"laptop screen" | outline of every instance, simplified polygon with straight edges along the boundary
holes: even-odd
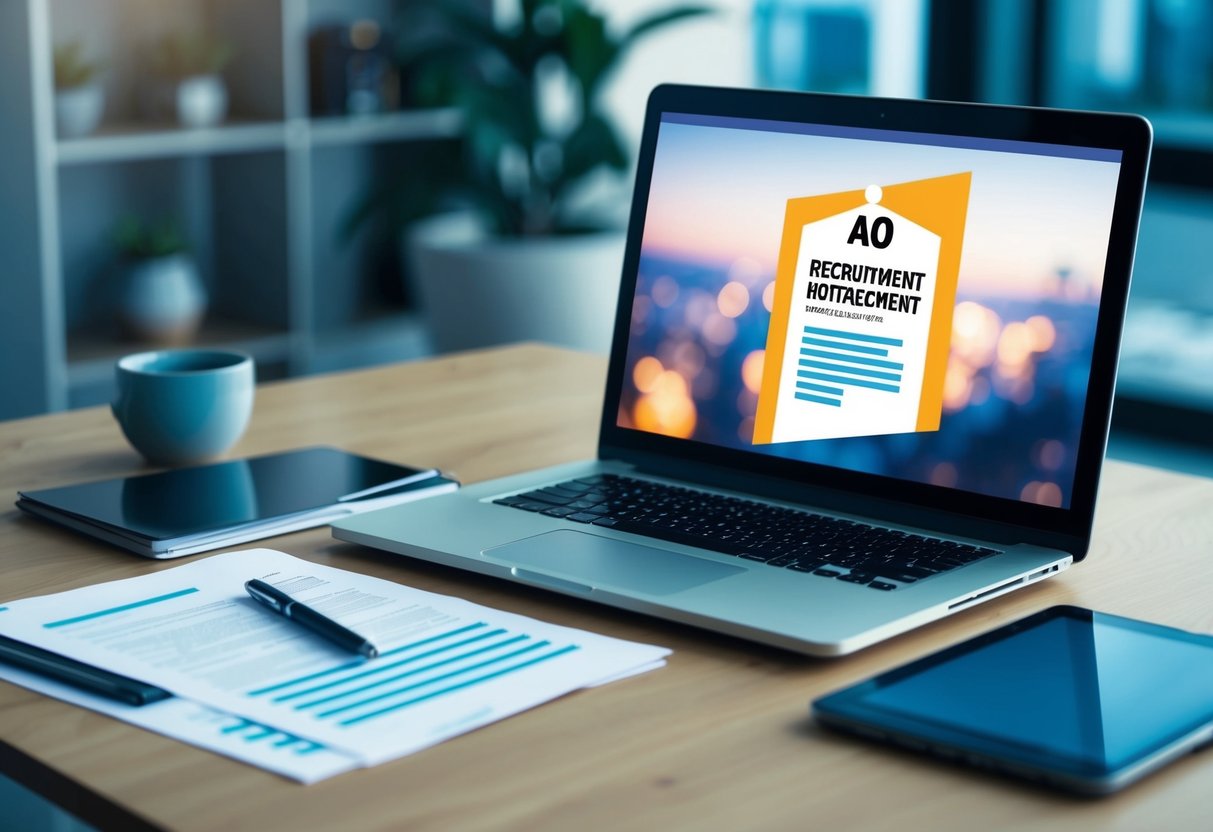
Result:
[[[1111,149],[951,135],[667,112],[658,126],[615,424],[621,428],[1038,505],[1066,508],[1071,504],[1122,153]]]

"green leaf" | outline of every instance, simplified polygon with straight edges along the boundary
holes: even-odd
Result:
[[[578,128],[567,139],[564,146],[564,168],[566,180],[577,180],[603,165],[618,170],[625,170],[628,165],[628,158],[621,141],[609,122],[601,114],[591,113]]]
[[[712,12],[705,6],[684,6],[647,16],[621,35],[607,27],[606,18],[581,0],[520,0],[522,20],[506,29],[495,28],[482,0],[410,0],[402,12],[419,25],[398,27],[401,32],[417,31],[415,39],[402,41],[399,56],[420,102],[453,104],[463,111],[464,123],[456,168],[422,160],[409,175],[388,183],[361,203],[347,225],[351,230],[378,212],[404,223],[454,197],[477,210],[502,234],[554,233],[575,227],[560,211],[578,181],[602,168],[625,170],[630,159],[626,146],[596,102],[602,83],[632,44],[649,34],[679,21]],[[580,88],[580,120],[563,140],[543,135],[536,90],[539,67],[556,58],[563,63],[573,84]],[[558,140],[560,152],[535,169],[537,151]],[[506,154],[518,154],[513,172],[503,184],[502,170]]]
[[[585,102],[592,100],[603,78],[618,58],[620,47],[609,38],[605,18],[579,6],[567,13],[564,48],[562,54],[573,76],[577,78],[582,88]]]

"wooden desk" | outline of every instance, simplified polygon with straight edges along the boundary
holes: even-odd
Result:
[[[1213,757],[1196,755],[1110,800],[1083,801],[822,733],[805,716],[810,698],[1051,604],[1072,603],[1202,631],[1213,631],[1213,482],[1114,462],[1107,465],[1091,558],[1062,576],[842,660],[816,661],[728,638],[340,543],[324,529],[283,536],[266,544],[306,558],[592,631],[666,645],[675,650],[668,668],[564,698],[401,760],[307,786],[0,682],[0,770],[98,826],[192,830],[526,829],[907,829],[980,828],[1206,829]],[[605,361],[537,345],[260,387],[251,430],[232,455],[248,455],[322,443],[453,471],[469,482],[593,454]],[[0,493],[130,473],[142,468],[106,409],[99,408],[0,424]],[[0,517],[0,600],[43,594],[174,566],[137,558],[19,514],[11,506]]]

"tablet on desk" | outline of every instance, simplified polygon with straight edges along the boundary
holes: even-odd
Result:
[[[1089,794],[1110,793],[1213,739],[1213,637],[1069,606],[1056,606],[815,701],[812,709],[821,723],[861,735]]]
[[[283,533],[323,525],[342,517],[455,489],[459,484],[433,469],[421,469],[371,458],[328,447],[316,447],[31,492],[19,492],[18,508],[148,557],[169,559]]]

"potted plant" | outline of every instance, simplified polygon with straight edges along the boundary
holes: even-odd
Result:
[[[221,123],[227,115],[228,101],[227,88],[221,74],[233,57],[233,48],[229,42],[206,32],[173,33],[164,37],[155,45],[151,57],[152,67],[161,84],[160,101],[162,110],[168,110],[182,126],[191,128],[210,127]]]
[[[93,132],[101,120],[105,104],[104,90],[98,79],[102,67],[100,63],[85,59],[83,45],[78,39],[55,46],[53,54],[57,135],[63,138],[75,138],[85,136]]]
[[[460,149],[430,148],[399,178],[374,190],[353,216],[353,223],[385,211],[397,227],[456,204],[466,211],[416,224],[406,238],[406,255],[437,348],[441,351],[533,338],[604,352],[609,345],[623,252],[623,234],[584,206],[585,186],[597,173],[626,170],[629,157],[600,99],[604,82],[637,40],[674,22],[707,13],[706,7],[683,7],[655,13],[622,32],[611,32],[604,17],[578,0],[521,0],[518,22],[498,29],[485,15],[456,0],[424,0],[408,10],[425,18],[408,21],[400,30],[428,33],[403,47],[402,70],[413,82],[413,101],[421,105],[459,107],[464,117]]]
[[[120,323],[130,337],[160,346],[174,346],[189,343],[196,334],[207,306],[207,295],[183,235],[171,220],[153,224],[129,216],[119,224],[115,237],[120,256],[120,278],[117,294],[117,310]]]

